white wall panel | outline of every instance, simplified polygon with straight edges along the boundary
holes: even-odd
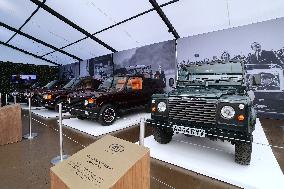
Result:
[[[9,40],[9,38],[15,33],[3,27],[0,27],[0,41],[5,42],[8,40]]]
[[[26,20],[32,13],[35,9],[36,11],[37,6],[31,2],[26,0],[0,0],[0,21],[18,29]]]
[[[20,35],[17,35],[8,43],[19,48],[27,51],[40,56],[45,54],[51,51],[52,51],[52,49],[34,41],[29,39],[25,37]]]
[[[227,8],[227,4],[226,0],[181,0],[173,4],[163,7],[162,9],[165,13],[181,37],[205,33],[222,29],[229,27],[229,22]]]
[[[8,61],[16,63],[23,63],[39,65],[46,65],[55,66],[55,65],[48,62],[42,60],[29,55],[27,55],[21,52],[10,48],[2,45],[0,45],[0,61]]]
[[[240,26],[249,24],[263,21],[277,18],[282,17],[284,16],[284,1],[282,0],[232,0],[228,0],[229,9],[231,24],[233,26]]]
[[[66,45],[77,40],[78,39],[85,37],[85,35],[84,35],[64,22],[53,16],[41,8],[23,28],[22,31],[41,40],[53,45],[57,47],[61,47]],[[68,6],[65,7],[68,8]]]
[[[89,38],[86,39],[81,41],[71,46],[64,48],[63,50],[70,53],[75,55],[84,60],[111,53],[112,52],[101,45]]]

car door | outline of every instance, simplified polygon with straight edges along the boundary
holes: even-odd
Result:
[[[135,107],[139,106],[144,105],[143,100],[144,102],[143,97],[142,91],[143,85],[143,78],[141,77],[130,77],[127,83],[127,88],[126,86],[129,96],[130,105],[131,107]]]

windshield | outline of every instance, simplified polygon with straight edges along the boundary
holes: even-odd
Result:
[[[99,87],[99,89],[104,90],[110,90],[119,91],[123,89],[126,83],[127,79],[127,77],[120,76],[116,76],[112,79],[110,79],[110,78],[104,81],[103,82]]]
[[[50,89],[53,85],[57,83],[57,80],[53,80],[55,81],[52,81],[45,85],[44,88]]]
[[[102,84],[100,85],[98,89],[107,89],[111,88],[112,84],[112,80],[113,81],[111,78],[107,78],[109,79],[104,80]]]
[[[73,89],[80,81],[80,79],[78,78],[74,78],[68,82],[63,88],[64,89]]]
[[[180,85],[190,85],[188,84],[197,85],[238,85],[242,84],[243,76],[243,70],[241,62],[213,62],[215,63],[207,64],[200,64],[188,65],[184,65],[179,69],[178,74],[178,81]]]
[[[39,86],[39,84],[41,83],[37,82],[35,83],[30,87],[33,89]]]

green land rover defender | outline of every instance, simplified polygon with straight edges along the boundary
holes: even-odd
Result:
[[[240,61],[228,61],[226,62],[212,62],[200,64],[195,64],[183,65],[178,69],[178,73],[176,86],[171,92],[164,94],[156,94],[152,96],[151,115],[151,119],[147,120],[148,125],[152,126],[154,130],[154,137],[156,141],[162,144],[166,144],[170,142],[174,134],[178,133],[182,133],[188,136],[208,137],[213,140],[219,139],[223,141],[228,141],[235,145],[235,161],[240,164],[245,165],[250,164],[252,150],[253,132],[255,128],[256,118],[256,112],[253,106],[253,101],[250,97],[248,91],[250,85],[258,85],[260,81],[259,75],[253,75],[250,79],[246,79],[245,75],[244,64]],[[170,85],[173,86],[173,80],[170,80]]]

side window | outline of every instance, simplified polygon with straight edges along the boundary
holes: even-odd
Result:
[[[126,79],[118,79],[117,83],[116,84],[116,89],[121,90],[122,90],[126,82]]]
[[[142,82],[143,84],[143,82],[142,78],[138,77],[132,77],[134,78],[130,78],[128,81],[127,85],[127,89],[138,90],[142,90],[143,86]]]
[[[85,89],[91,89],[92,87],[92,82],[93,81],[90,80],[86,81],[84,85]]]

